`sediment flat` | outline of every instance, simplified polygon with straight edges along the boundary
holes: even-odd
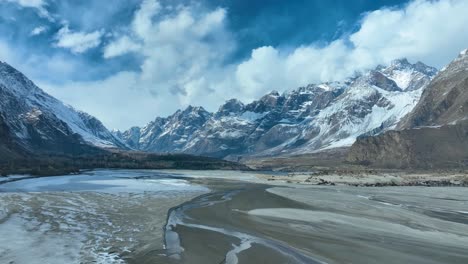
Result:
[[[268,173],[268,172],[256,174],[256,176],[259,180],[268,182],[269,184],[280,185],[300,184],[301,185],[341,185],[365,187],[400,186],[418,186],[441,187],[447,186],[460,187],[468,187],[468,172],[463,171],[431,172],[408,172],[404,171],[392,172],[366,171],[306,171],[306,172]]]
[[[223,171],[154,171],[104,170],[89,172],[83,175],[26,179],[16,179],[0,184],[0,262],[28,263],[134,263],[189,264],[313,263],[468,263],[468,189],[463,187],[439,187],[431,188],[419,186],[364,187],[349,186],[338,182],[335,186],[293,182],[289,174]],[[304,177],[298,174],[291,177]]]
[[[204,205],[186,208],[175,231],[179,234],[184,251],[180,255],[179,263],[258,263],[259,259],[265,259],[267,263],[468,263],[468,215],[465,211],[468,205],[468,191],[464,188],[391,187],[367,188],[323,186],[314,186],[295,188],[276,187],[272,188],[265,186],[243,190],[231,195],[229,199],[220,199],[221,194],[204,197]],[[195,205],[199,202],[196,197],[190,204]],[[228,257],[235,253],[235,258],[229,261]],[[217,202],[210,205],[209,200]]]

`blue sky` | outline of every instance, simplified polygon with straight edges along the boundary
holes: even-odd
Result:
[[[188,105],[200,105],[213,111],[224,101],[233,97],[248,102],[271,90],[283,91],[311,83],[340,80],[358,71],[362,71],[404,56],[411,61],[419,60],[436,67],[442,67],[468,46],[468,15],[468,1],[460,0],[387,0],[289,0],[118,0],[108,1],[22,0],[0,0],[0,58],[21,70],[46,91],[79,109],[86,111],[100,118],[108,127],[124,129],[134,125],[143,125],[157,116],[164,116]]]

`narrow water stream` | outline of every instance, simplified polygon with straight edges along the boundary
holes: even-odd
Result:
[[[275,187],[252,182],[252,176],[247,173],[185,171],[181,172],[128,170],[96,170],[82,175],[24,179],[4,179],[0,186],[0,263],[31,264],[79,263],[182,264],[333,263],[468,263],[468,188],[391,187],[379,188],[366,188],[335,186],[317,186]]]

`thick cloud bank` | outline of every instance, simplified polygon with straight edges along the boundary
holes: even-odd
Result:
[[[98,49],[104,60],[110,62],[126,56],[141,58],[138,71],[122,71],[103,79],[86,82],[66,82],[57,86],[45,81],[40,84],[54,95],[79,108],[98,116],[110,127],[123,129],[133,125],[142,125],[157,116],[163,116],[188,105],[201,105],[213,111],[225,100],[235,97],[245,101],[250,101],[272,90],[283,91],[311,83],[340,80],[362,71],[404,56],[413,62],[418,60],[433,66],[442,67],[468,46],[468,15],[468,0],[415,0],[397,8],[387,7],[363,14],[354,31],[343,35],[328,43],[305,43],[300,46],[286,48],[269,46],[257,47],[248,57],[236,62],[229,60],[239,45],[235,33],[229,30],[229,10],[221,7],[210,9],[198,4],[172,5],[155,0],[144,0],[132,14],[131,24],[117,28],[94,31],[72,31],[66,24],[56,36],[55,46],[68,49],[75,53],[83,53]],[[37,8],[43,8],[43,1],[32,1]],[[0,44],[0,55],[5,53]]]

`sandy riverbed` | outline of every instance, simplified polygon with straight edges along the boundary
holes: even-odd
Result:
[[[244,172],[206,171],[111,171],[90,172],[86,175],[26,179],[0,184],[0,262],[28,263],[133,263],[196,264],[225,263],[230,264],[273,263],[468,263],[468,188],[444,187],[431,188],[402,186],[360,188],[337,182],[335,186],[317,186],[304,180],[311,175]]]
[[[343,172],[339,173],[335,172],[295,172],[293,173],[274,174],[264,173],[255,175],[258,179],[269,182],[271,184],[282,184],[287,183],[292,184],[315,185],[339,185],[362,186],[463,186],[468,187],[468,174],[464,172],[435,172],[431,173],[427,172],[418,173],[414,172],[367,172],[349,173]]]

